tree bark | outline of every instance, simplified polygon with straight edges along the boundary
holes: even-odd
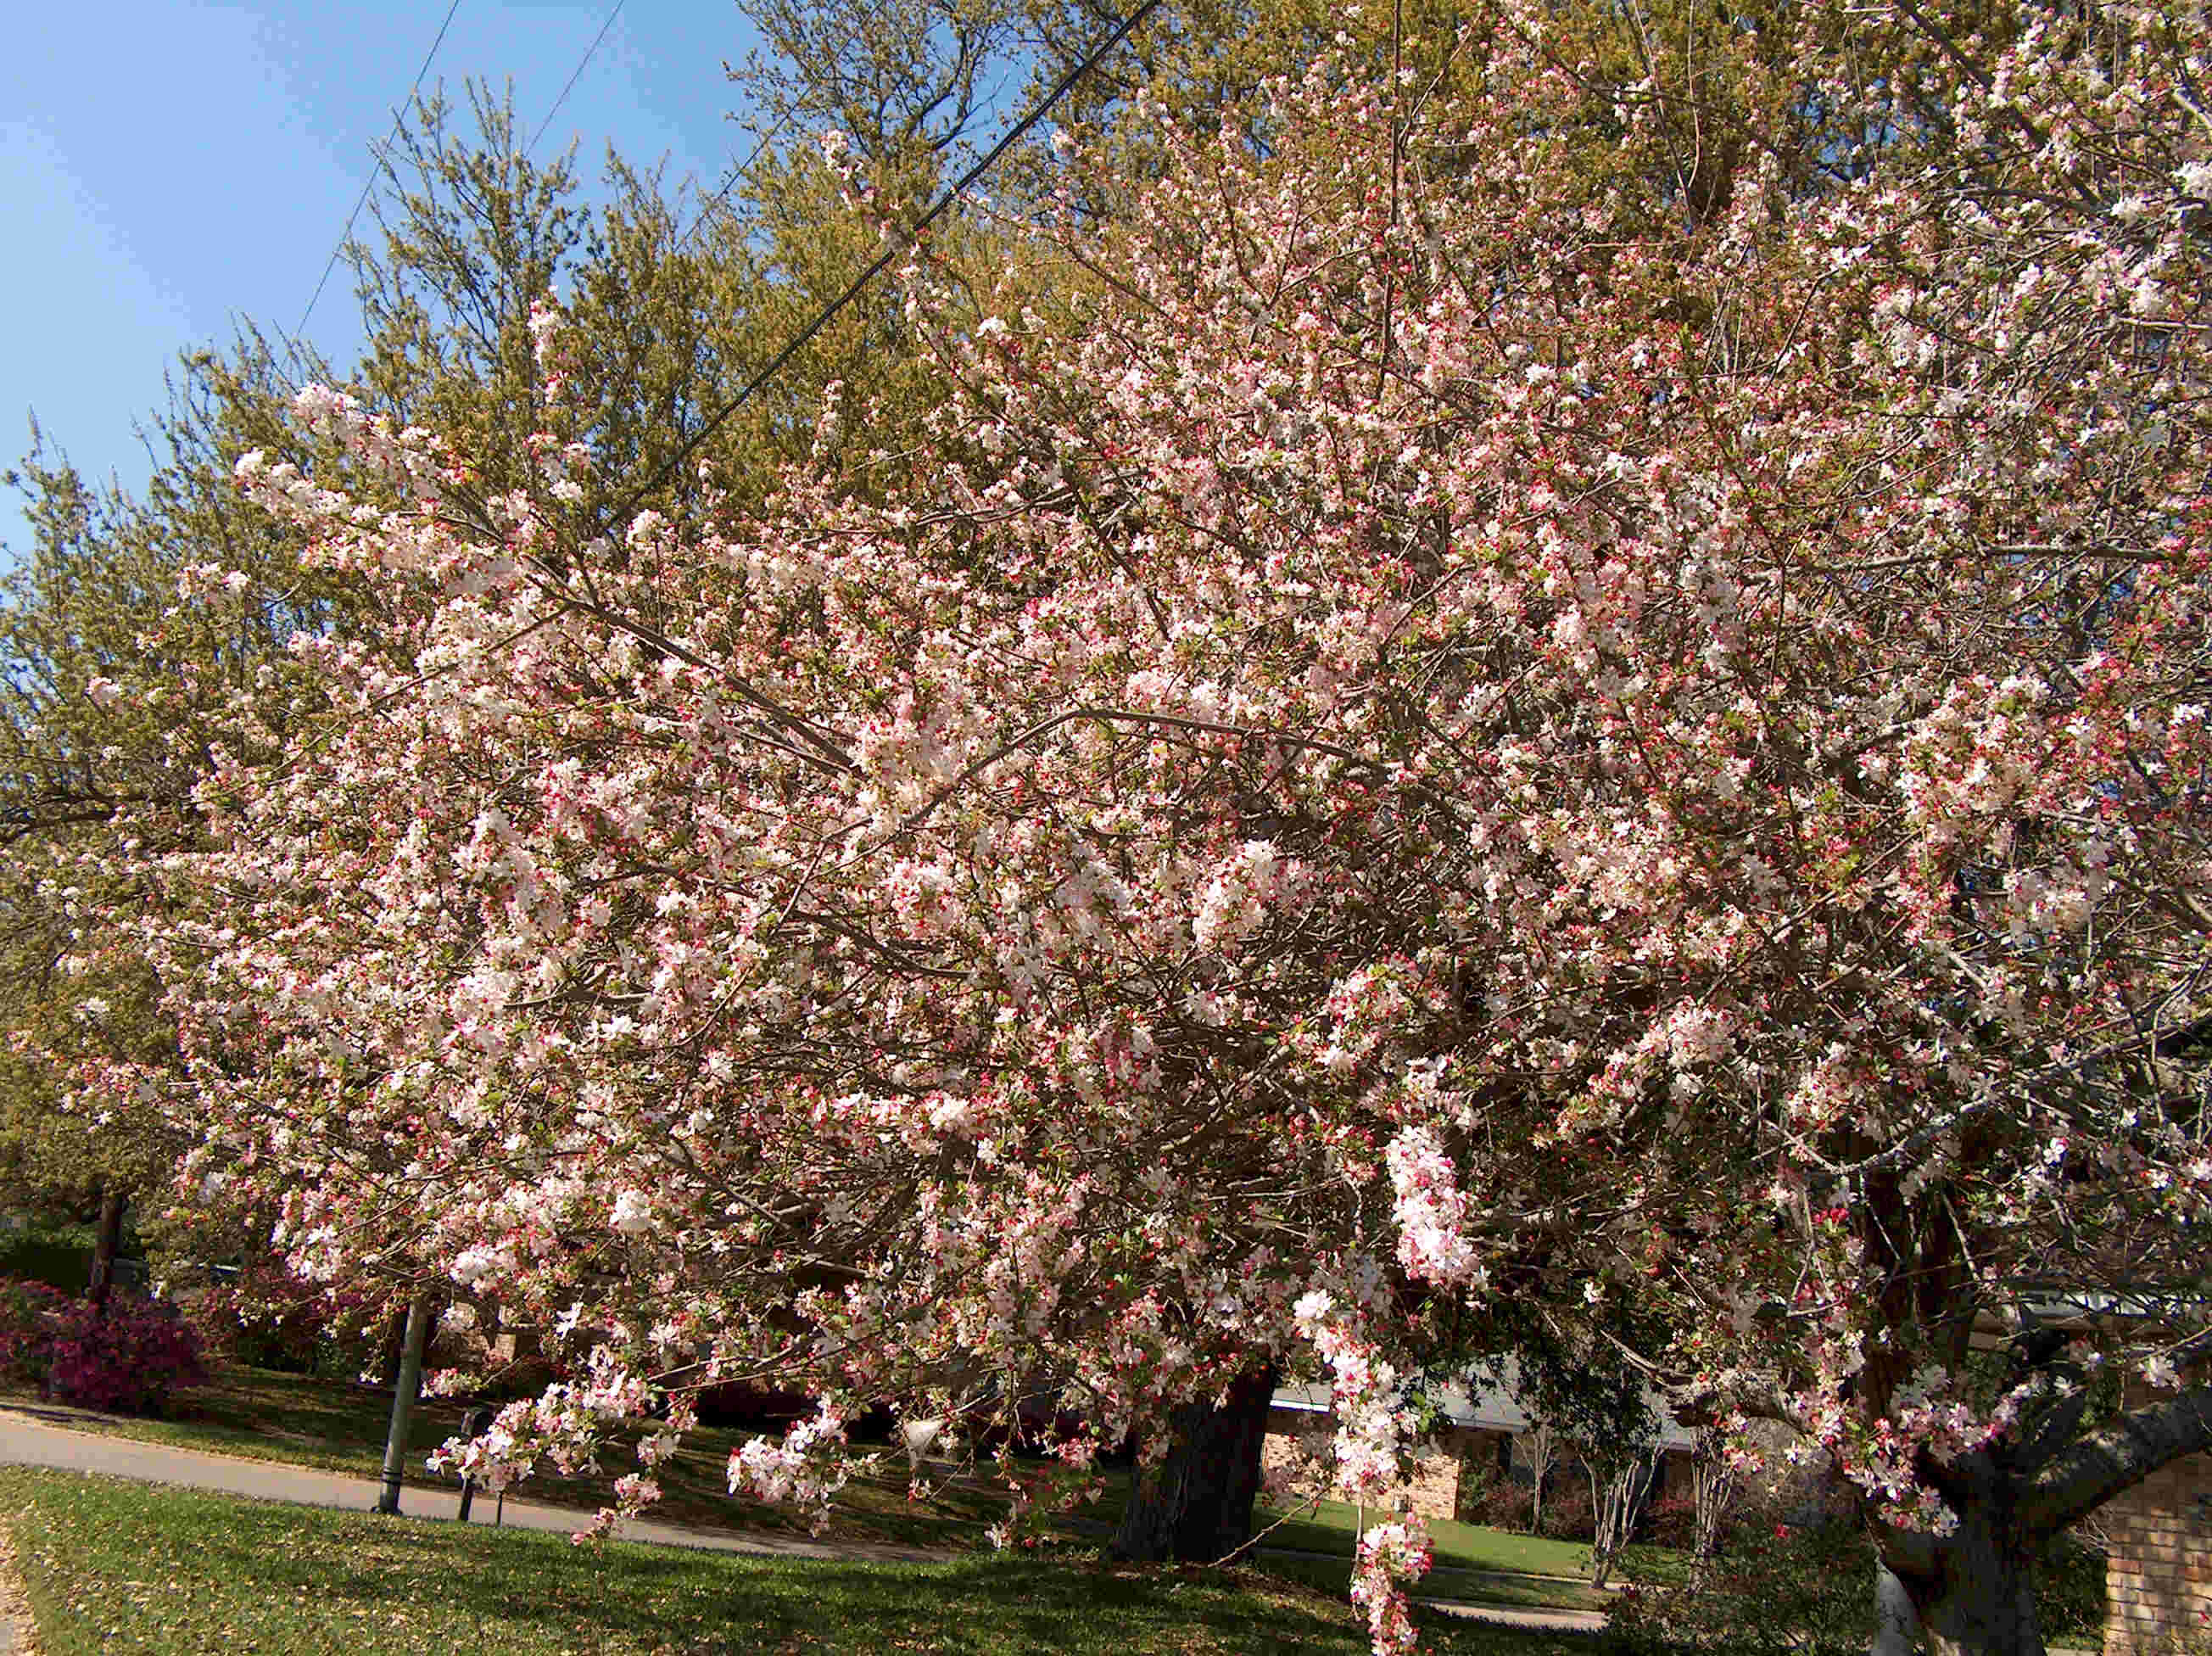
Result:
[[[1270,1365],[1238,1378],[1218,1408],[1202,1402],[1184,1405],[1170,1414],[1167,1452],[1158,1464],[1139,1470],[1111,1547],[1114,1556],[1130,1561],[1216,1562],[1250,1537],[1268,1407],[1275,1387],[1276,1370]]]
[[[1869,1656],[1911,1656],[1917,1645],[1920,1629],[1919,1617],[1903,1581],[1886,1565],[1878,1561],[1875,1565],[1876,1628]]]
[[[1900,1577],[1936,1656],[2045,1656],[2033,1590],[2036,1559],[2005,1526],[1970,1513],[1942,1549],[1943,1568],[1936,1581]]]
[[[404,1353],[408,1310],[404,1306],[394,1310],[388,1321],[377,1371],[387,1386],[395,1385]]]
[[[1696,1428],[1692,1465],[1695,1531],[1693,1544],[1694,1568],[1703,1570],[1721,1555],[1723,1534],[1734,1505],[1737,1480],[1726,1458],[1727,1434],[1717,1423],[1705,1421]]]
[[[1539,1422],[1520,1438],[1531,1473],[1532,1503],[1528,1531],[1533,1535],[1540,1533],[1545,1495],[1547,1482],[1557,1457],[1555,1436],[1549,1424]]]
[[[2053,1535],[2165,1465],[2188,1454],[2212,1452],[2212,1384],[2190,1386],[2162,1402],[2134,1409],[2107,1428],[2077,1440],[2051,1455],[2030,1480],[2019,1502],[2023,1520],[2043,1537]]]
[[[1881,1562],[1902,1588],[1937,1656],[2044,1656],[2033,1586],[2044,1549],[2052,1535],[2161,1467],[2187,1454],[2212,1450],[2212,1388],[2200,1385],[2130,1413],[2104,1429],[2062,1446],[2037,1440],[1966,1454],[1946,1464],[1924,1460],[1921,1474],[1936,1481],[1958,1525],[1947,1536],[1875,1527]],[[1877,1641],[1876,1656],[1887,1656],[1889,1645]]]
[[[103,1187],[86,1297],[97,1311],[104,1313],[112,1288],[116,1261],[119,1250],[125,1201],[125,1192],[111,1183]]]
[[[1595,1525],[1590,1584],[1595,1591],[1607,1586],[1612,1568],[1633,1531],[1636,1518],[1657,1477],[1662,1451],[1656,1448],[1619,1460],[1582,1458],[1591,1490]]]
[[[1943,1463],[1923,1453],[1919,1476],[1935,1482],[1956,1524],[1948,1535],[1875,1526],[1879,1565],[1894,1576],[1936,1656],[2045,1656],[2033,1589],[2035,1573],[2047,1533],[2021,1510],[2024,1482],[1997,1451],[1984,1448]]]

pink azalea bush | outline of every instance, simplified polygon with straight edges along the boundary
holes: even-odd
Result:
[[[161,1414],[178,1391],[207,1382],[199,1336],[167,1301],[112,1294],[104,1309],[37,1283],[10,1282],[0,1290],[0,1376],[61,1401],[98,1410],[129,1414]]]
[[[325,1372],[352,1376],[380,1355],[388,1318],[377,1298],[358,1287],[333,1293],[331,1285],[306,1282],[273,1261],[252,1261],[236,1276],[214,1282],[191,1298],[191,1323],[213,1351],[231,1361],[297,1373]]]
[[[46,1381],[53,1334],[73,1298],[45,1282],[10,1280],[0,1283],[0,1380],[15,1386],[42,1388]]]

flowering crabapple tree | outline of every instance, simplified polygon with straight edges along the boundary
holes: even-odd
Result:
[[[1957,37],[1911,5],[1854,17],[1844,75],[1825,8],[1759,40],[1775,131],[1823,111],[1826,172],[1752,142],[1697,211],[1665,180],[1595,194],[1579,158],[1590,120],[1655,121],[1663,87],[1603,101],[1539,7],[1505,3],[1457,38],[1399,42],[1394,77],[1334,56],[1273,88],[1267,153],[1154,117],[1164,174],[1127,224],[1011,226],[1007,271],[968,308],[926,247],[902,271],[904,304],[953,386],[918,454],[840,455],[833,388],[820,451],[769,509],[680,536],[652,512],[605,530],[574,514],[591,447],[552,408],[532,486],[484,499],[456,448],[311,390],[299,412],[412,502],[392,511],[251,457],[240,480],[395,618],[374,641],[296,640],[328,687],[329,718],[279,766],[222,766],[199,795],[218,848],[167,861],[162,901],[128,916],[169,988],[207,1167],[282,1196],[284,1245],[306,1272],[430,1274],[568,1353],[569,1377],[453,1453],[489,1476],[587,1459],[610,1428],[666,1409],[617,1511],[641,1507],[702,1385],[770,1380],[821,1397],[816,1419],[732,1460],[732,1485],[826,1503],[856,1406],[890,1398],[917,1419],[1048,1391],[1086,1428],[1045,1441],[1078,1480],[1097,1448],[1278,1368],[1333,1380],[1340,1492],[1383,1510],[1411,1428],[1403,1389],[1447,1312],[1511,1303],[1569,1344],[1631,1324],[1672,1331],[1630,1355],[1659,1382],[1791,1422],[1852,1481],[1881,1555],[1944,1649],[2038,1651],[2032,1574],[2043,1538],[2177,1456],[2212,1446],[2212,1391],[2196,1384],[2212,1154],[2191,1050],[2205,1008],[2208,516],[2203,317],[2212,129],[2190,80],[2209,43],[2202,13],[2126,7]],[[1416,1519],[1364,1533],[1354,1588],[1381,1652],[1413,1642],[1402,1586],[1427,1560]],[[2117,1368],[2154,1390],[2096,1425],[2092,1382]],[[1973,1380],[1974,1343],[2021,1336],[1996,1392]],[[1913,41],[1912,77],[1864,70]]]

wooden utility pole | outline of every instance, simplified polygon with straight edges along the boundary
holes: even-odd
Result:
[[[400,1495],[410,1440],[411,1416],[419,1386],[430,1318],[430,1300],[428,1293],[419,1293],[409,1306],[398,1372],[395,1379],[389,1429],[382,1472],[383,1486],[374,1511],[395,1516],[400,1513]]]

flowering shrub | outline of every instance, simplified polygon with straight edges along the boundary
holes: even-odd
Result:
[[[2212,531],[2201,113],[2183,88],[2212,42],[2203,15],[2139,5],[2102,46],[2025,31],[1972,72],[1928,50],[1915,7],[1797,8],[1789,29],[1717,29],[1754,109],[1784,112],[1713,191],[1596,192],[1575,138],[1619,125],[1668,179],[1670,94],[1594,84],[1559,27],[1604,30],[1620,9],[1503,0],[1488,25],[1419,48],[1466,83],[1408,107],[1346,52],[1270,90],[1266,150],[1154,123],[1161,180],[1101,243],[1077,220],[1036,227],[994,285],[916,252],[900,274],[907,316],[951,388],[907,460],[795,467],[773,504],[586,527],[570,514],[592,418],[560,393],[558,317],[544,318],[544,475],[485,500],[462,449],[315,387],[297,416],[357,469],[241,459],[247,496],[388,607],[376,638],[301,633],[328,719],[279,766],[253,757],[295,721],[289,689],[245,697],[240,738],[205,783],[206,843],[164,864],[165,913],[109,909],[85,930],[151,959],[191,1087],[101,1059],[86,1094],[187,1099],[201,1146],[185,1166],[282,1209],[281,1246],[317,1282],[374,1276],[403,1257],[594,1355],[592,1378],[505,1421],[485,1452],[575,1458],[677,1373],[917,1405],[975,1373],[1049,1373],[1085,1399],[1102,1440],[1150,1432],[1266,1361],[1331,1385],[1339,1490],[1370,1500],[1393,1484],[1415,1418],[1398,1400],[1443,1307],[1486,1309],[1511,1269],[1568,1324],[1641,1306],[1703,1390],[1774,1401],[1871,1504],[1959,1559],[2006,1507],[1936,1489],[2018,1489],[2021,1450],[2069,1436],[2067,1398],[2022,1385],[1986,1409],[1934,1358],[2021,1279],[2182,1278],[2200,1268],[2212,1148],[2161,1033],[2201,1014],[2211,892],[2199,780],[2212,769]],[[814,1502],[843,1452],[828,1425],[739,1463],[750,1488]],[[1378,1650],[1396,1648],[1418,1543],[1378,1531],[1360,1575]],[[2153,1470],[2137,1452],[2077,1466],[2036,1520],[2056,1527]],[[250,596],[219,572],[182,600],[224,626]],[[1947,1637],[1978,1616],[1961,1569]]]
[[[751,1439],[732,1452],[726,1473],[732,1494],[744,1493],[766,1502],[788,1501],[810,1510],[813,1533],[819,1534],[826,1525],[831,1501],[848,1480],[849,1466],[840,1453],[846,1439],[845,1416],[834,1403],[824,1402],[814,1417],[793,1425],[780,1444],[763,1437]]]
[[[199,1335],[165,1302],[121,1295],[112,1295],[104,1312],[87,1302],[72,1300],[40,1284],[10,1283],[0,1294],[0,1373],[18,1383],[35,1385],[58,1400],[107,1411],[137,1414],[161,1412],[174,1391],[205,1382]]]
[[[1528,1528],[1533,1505],[1533,1493],[1528,1487],[1506,1480],[1496,1480],[1464,1503],[1463,1519],[1468,1522],[1507,1531],[1524,1531]]]
[[[191,1319],[211,1351],[231,1361],[289,1373],[356,1374],[375,1361],[384,1344],[386,1320],[373,1294],[356,1288],[337,1289],[305,1281],[273,1261],[251,1262],[236,1275],[213,1284],[200,1294],[191,1307]]]
[[[1695,1543],[1697,1513],[1694,1501],[1685,1495],[1667,1495],[1651,1502],[1644,1513],[1638,1537],[1657,1545],[1686,1551]]]
[[[47,1384],[52,1395],[67,1402],[118,1413],[161,1413],[175,1391],[206,1382],[199,1337],[170,1306],[156,1300],[112,1297],[103,1315],[86,1305],[66,1315],[52,1343]]]
[[[70,1303],[70,1297],[45,1282],[11,1280],[0,1284],[0,1383],[43,1389],[46,1380],[55,1321]]]
[[[1405,1596],[1397,1583],[1426,1574],[1433,1557],[1425,1525],[1418,1517],[1410,1517],[1371,1526],[1359,1537],[1350,1598],[1367,1612],[1374,1651],[1380,1656],[1412,1649],[1417,1641]]]
[[[1592,1538],[1595,1526],[1594,1504],[1589,1486],[1582,1482],[1569,1483],[1561,1479],[1547,1495],[1537,1532],[1557,1540],[1589,1541]]]

